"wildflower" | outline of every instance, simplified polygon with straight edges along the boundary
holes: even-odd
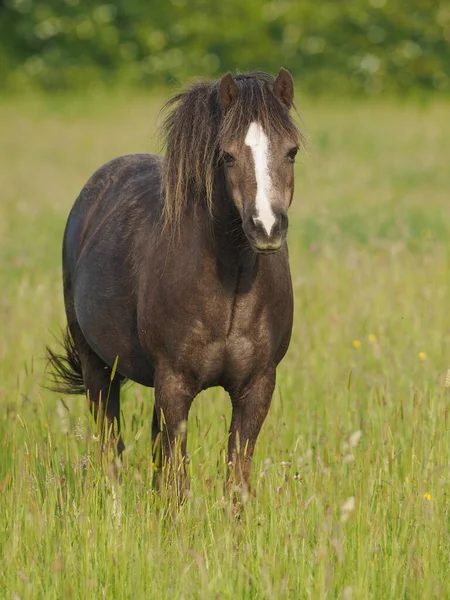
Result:
[[[362,436],[362,431],[360,430],[356,430],[349,438],[349,442],[350,446],[354,448],[355,447],[358,445],[360,440]]]
[[[355,349],[359,348],[361,344],[359,340],[353,340],[352,345]]]
[[[423,352],[419,352],[418,355],[419,360],[423,361],[427,360],[425,359],[427,358],[425,353]]]
[[[353,587],[351,586],[347,586],[343,589],[342,594],[342,596],[343,600],[351,600],[354,598],[353,591]]]
[[[424,495],[424,499],[428,501],[431,501],[431,494],[428,492],[427,491]]]
[[[343,460],[344,463],[348,464],[353,462],[356,460],[354,456],[350,453],[344,456],[342,460]]]
[[[355,507],[355,499],[353,496],[348,498],[347,499],[344,503],[341,508],[341,522],[343,522],[347,521],[350,515],[353,511]]]
[[[374,333],[368,335],[368,339],[371,344],[373,344],[377,342],[377,337]]]

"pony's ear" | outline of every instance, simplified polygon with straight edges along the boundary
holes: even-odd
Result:
[[[275,94],[282,103],[289,109],[290,109],[293,103],[294,93],[294,84],[293,79],[289,71],[282,67],[281,67],[278,75],[275,80],[274,85],[274,90]]]
[[[227,72],[222,78],[220,82],[219,91],[219,97],[220,103],[222,107],[225,112],[230,108],[235,101],[238,95],[238,89],[236,84],[230,72]]]

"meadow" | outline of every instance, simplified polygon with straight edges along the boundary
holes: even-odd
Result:
[[[58,345],[53,337],[64,324],[60,259],[63,228],[72,203],[88,176],[107,159],[129,152],[160,151],[155,129],[163,96],[123,93],[16,97],[0,100],[0,597],[10,600],[78,598],[151,599],[377,599],[450,598],[450,388],[450,209],[450,103],[443,101],[300,99],[300,110],[309,145],[296,164],[296,192],[291,212],[289,241],[296,306],[293,336],[289,353],[280,367],[272,407],[258,441],[252,477],[253,493],[237,516],[223,490],[226,471],[225,451],[230,414],[229,399],[220,388],[203,393],[194,403],[190,417],[188,445],[192,498],[180,509],[153,491],[150,437],[153,391],[127,384],[123,405],[125,453],[119,477],[99,460],[97,442],[84,398],[62,397],[45,389],[45,344]]]

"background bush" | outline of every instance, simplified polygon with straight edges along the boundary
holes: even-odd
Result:
[[[228,0],[222,3],[205,0],[176,0],[164,1],[120,0],[110,3],[99,0],[0,0],[0,58],[1,80],[6,88],[20,88],[32,84],[48,89],[78,88],[121,79],[126,82],[149,85],[185,80],[193,75],[216,76],[225,71],[259,69],[275,72],[282,63],[292,71],[303,88],[313,92],[332,89],[359,90],[374,93],[387,89],[405,92],[413,87],[440,90],[450,89],[450,3],[430,0],[323,0],[319,2],[292,0]]]

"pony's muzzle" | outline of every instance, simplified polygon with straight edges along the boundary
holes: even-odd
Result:
[[[286,213],[280,212],[275,215],[275,219],[268,231],[267,225],[263,220],[256,216],[252,216],[248,219],[244,230],[253,250],[259,253],[273,253],[279,250],[285,241],[288,227],[288,218]]]

